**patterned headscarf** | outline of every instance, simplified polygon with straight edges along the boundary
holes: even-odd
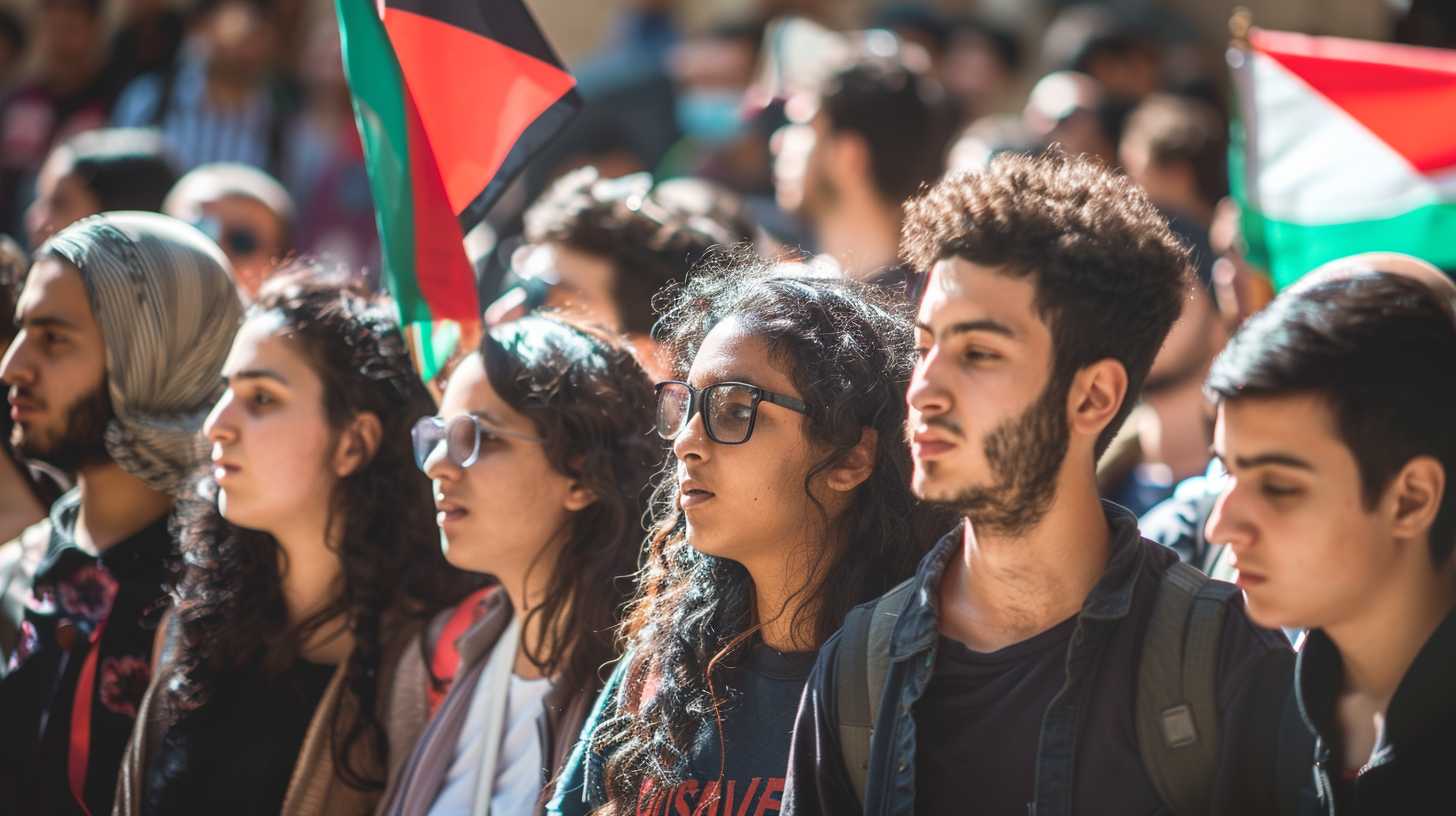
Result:
[[[36,255],[61,257],[79,270],[105,343],[109,390],[115,416],[104,431],[105,448],[116,464],[158,490],[178,495],[205,450],[198,431],[223,389],[219,375],[241,321],[242,309],[226,258],[216,244],[192,226],[157,213],[111,212],[77,221],[47,241]]]

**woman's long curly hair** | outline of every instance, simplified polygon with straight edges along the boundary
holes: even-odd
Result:
[[[336,532],[342,572],[338,595],[308,619],[290,624],[282,591],[286,555],[272,534],[233,525],[220,514],[215,481],[203,475],[196,496],[179,503],[176,526],[183,566],[173,594],[180,639],[175,670],[164,688],[163,709],[175,727],[206,703],[210,690],[236,671],[257,667],[274,674],[294,663],[306,639],[333,622],[344,621],[355,642],[345,670],[344,686],[357,702],[358,716],[336,721],[332,742],[336,767],[342,781],[360,790],[380,789],[385,781],[354,760],[354,748],[362,739],[380,761],[389,754],[386,730],[376,715],[386,629],[407,618],[424,619],[459,599],[481,581],[446,564],[439,546],[430,483],[414,464],[410,433],[414,421],[434,413],[434,404],[412,366],[403,338],[387,310],[351,290],[344,278],[305,268],[268,281],[248,317],[275,319],[321,380],[325,417],[336,432],[365,412],[375,414],[383,428],[378,449],[367,463],[336,483],[330,500],[329,529]]]
[[[513,410],[531,420],[551,466],[593,493],[596,501],[571,516],[553,563],[540,562],[532,567],[551,570],[540,603],[528,612],[521,631],[543,633],[540,643],[523,642],[523,652],[543,674],[553,677],[559,686],[576,690],[601,686],[601,669],[617,657],[614,634],[632,592],[644,534],[643,521],[651,475],[662,460],[664,445],[651,432],[654,398],[651,381],[625,344],[594,328],[551,315],[533,315],[495,328],[483,338],[480,351],[491,389]]]
[[[854,450],[866,428],[877,431],[874,469],[838,519],[825,518],[829,538],[795,597],[802,600],[790,625],[821,643],[837,630],[851,607],[880,595],[911,574],[937,532],[937,518],[921,509],[910,491],[910,459],[904,436],[905,391],[913,365],[912,330],[905,305],[870,287],[838,278],[814,277],[752,259],[731,259],[701,272],[670,294],[657,331],[678,373],[687,373],[706,335],[723,320],[735,317],[749,333],[765,341],[808,406],[806,429],[810,441],[825,452],[804,477],[804,489],[813,501],[812,482]],[[699,728],[706,721],[719,721],[721,700],[713,685],[714,670],[739,656],[758,629],[753,580],[738,562],[698,552],[688,539],[677,496],[672,455],[653,496],[653,525],[638,592],[623,628],[623,639],[633,654],[620,713],[597,729],[593,747],[607,756],[605,773],[610,813],[633,812],[645,780],[658,789],[679,783]]]

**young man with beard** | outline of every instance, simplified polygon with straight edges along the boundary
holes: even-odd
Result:
[[[957,511],[965,520],[925,557],[915,577],[857,615],[821,651],[795,726],[784,813],[949,813],[973,802],[978,813],[1064,816],[1074,813],[1272,813],[1276,796],[1270,746],[1277,745],[1290,685],[1292,655],[1282,637],[1251,625],[1231,585],[1207,582],[1165,549],[1142,539],[1131,514],[1098,498],[1094,462],[1127,415],[1190,284],[1186,258],[1156,210],[1131,184],[1092,163],[1055,153],[1039,158],[1002,155],[981,173],[950,177],[907,206],[904,250],[928,280],[917,318],[919,360],[908,394],[916,494]],[[855,732],[850,698],[866,694],[871,714]]]
[[[0,375],[8,389],[14,448],[24,457],[42,460],[75,475],[77,486],[51,506],[48,547],[29,586],[10,586],[8,592],[28,590],[18,644],[0,686],[0,813],[110,813],[119,763],[149,677],[156,623],[168,604],[164,589],[174,552],[166,523],[175,498],[198,463],[197,432],[221,389],[220,372],[242,313],[222,252],[196,229],[159,214],[120,212],[86,218],[61,231],[40,248],[15,308],[18,333],[0,364]]]
[[[1316,751],[1292,757],[1316,773],[1320,806],[1300,812],[1363,814],[1450,813],[1456,802],[1450,783],[1456,710],[1456,564],[1451,557],[1456,541],[1456,436],[1449,427],[1456,412],[1456,297],[1450,287],[1383,271],[1361,271],[1294,286],[1247,323],[1215,363],[1206,385],[1218,408],[1213,450],[1229,472],[1208,527],[1209,540],[1232,550],[1251,618],[1264,625],[1309,629],[1298,659],[1297,684],[1301,713],[1320,738]]]

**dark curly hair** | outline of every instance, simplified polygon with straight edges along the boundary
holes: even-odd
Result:
[[[338,532],[342,579],[338,596],[310,618],[290,625],[283,597],[280,561],[287,556],[271,534],[234,525],[221,516],[211,476],[202,477],[196,497],[179,502],[175,531],[182,558],[181,574],[173,591],[179,640],[175,670],[163,691],[164,712],[175,727],[205,704],[212,686],[239,669],[261,666],[265,672],[278,672],[292,664],[307,638],[331,621],[345,619],[355,643],[346,668],[344,685],[357,701],[358,716],[334,723],[333,752],[340,779],[360,790],[378,789],[385,783],[352,761],[353,745],[367,739],[376,757],[387,757],[388,737],[376,714],[385,630],[402,618],[425,619],[458,600],[481,581],[446,564],[439,546],[430,484],[414,463],[409,431],[416,419],[434,413],[432,400],[412,368],[403,337],[386,310],[354,292],[343,278],[303,268],[270,279],[249,312],[250,318],[275,316],[322,382],[326,420],[337,430],[365,411],[377,416],[383,429],[378,449],[368,463],[336,483],[328,526]]]
[[[805,476],[804,490],[812,498],[810,483],[853,450],[867,427],[878,432],[875,466],[840,519],[828,519],[835,546],[825,546],[806,575],[813,576],[793,597],[815,601],[797,608],[791,624],[820,643],[833,633],[853,606],[878,596],[909,575],[938,532],[937,520],[919,507],[909,489],[910,463],[903,432],[906,409],[904,394],[913,363],[911,326],[903,307],[871,287],[843,279],[800,276],[763,262],[739,259],[697,273],[671,296],[657,329],[678,373],[685,373],[711,328],[731,316],[768,344],[808,406],[806,429],[811,441],[828,451]],[[612,808],[631,810],[645,779],[667,787],[680,780],[695,732],[705,718],[717,718],[720,703],[710,677],[719,665],[736,658],[759,628],[752,579],[740,563],[700,552],[691,545],[676,501],[675,460],[671,455],[654,492],[653,525],[638,592],[623,628],[623,640],[633,655],[625,692],[632,703],[596,731],[594,746],[608,756],[605,779]],[[655,693],[643,700],[649,676]]]
[[[1053,382],[1069,389],[1074,372],[1098,360],[1112,358],[1124,365],[1129,381],[1121,408],[1096,441],[1096,454],[1101,455],[1132,409],[1158,351],[1194,284],[1188,255],[1144,193],[1131,182],[1093,162],[1052,150],[1037,157],[1007,154],[996,157],[985,170],[948,177],[905,205],[902,252],[923,280],[937,261],[958,258],[1033,282],[1038,313],[1053,335]]]
[[[578,689],[601,686],[600,669],[618,656],[613,637],[624,605],[632,594],[644,530],[642,525],[651,475],[663,458],[663,445],[651,432],[654,398],[651,382],[628,348],[602,331],[555,316],[533,315],[495,328],[482,339],[480,352],[491,388],[512,409],[529,419],[543,440],[546,457],[554,469],[573,478],[595,495],[595,502],[575,513],[543,594],[544,601],[529,611],[522,631],[544,633],[541,644],[524,643],[524,652],[537,668],[566,688]]]
[[[715,247],[733,247],[753,241],[756,230],[740,198],[724,188],[699,179],[673,179],[654,184],[645,172],[614,179],[602,179],[594,167],[583,167],[557,180],[524,215],[526,240],[534,244],[553,242],[610,261],[615,274],[613,294],[624,334],[648,335],[656,318],[652,308],[653,297],[666,286],[683,281],[689,271]]]

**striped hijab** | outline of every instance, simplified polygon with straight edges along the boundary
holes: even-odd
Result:
[[[224,254],[205,234],[180,221],[154,213],[112,212],[83,219],[60,232],[41,247],[36,257],[52,256],[64,259],[79,270],[105,343],[107,379],[115,416],[104,432],[106,450],[120,467],[161,491],[178,495],[205,449],[198,431],[221,392],[220,372],[241,321],[242,309]]]

